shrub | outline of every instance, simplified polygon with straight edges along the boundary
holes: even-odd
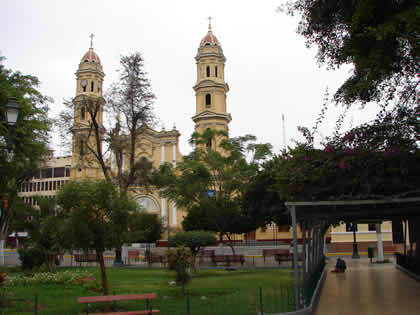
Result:
[[[169,246],[177,247],[182,246],[189,248],[192,254],[192,266],[195,270],[195,260],[196,256],[201,248],[207,246],[214,245],[216,242],[216,237],[213,232],[203,231],[180,231],[170,238],[169,242]]]
[[[37,247],[31,247],[33,248],[19,249],[18,252],[21,263],[21,269],[24,270],[31,270],[37,268],[38,268],[46,261],[46,257],[44,252],[41,248]]]
[[[191,275],[189,271],[192,265],[193,260],[191,252],[188,248],[182,247],[173,249],[169,249],[167,253],[168,266],[169,270],[175,271],[176,275],[176,281],[177,285],[181,285],[183,293],[185,294],[185,286],[191,279]]]

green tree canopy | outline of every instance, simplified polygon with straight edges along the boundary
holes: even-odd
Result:
[[[97,181],[92,181],[87,180],[70,182],[64,186],[57,194],[57,203],[64,216],[62,223],[67,248],[72,249],[95,250],[100,264],[103,290],[104,295],[108,295],[108,285],[103,255],[105,250],[121,246],[127,240],[129,233],[129,221],[132,214],[136,212],[137,208],[135,201],[131,200],[124,191],[120,191],[110,182],[105,180]]]
[[[417,104],[418,100],[420,53],[419,39],[420,33],[420,6],[418,0],[356,0],[293,0],[286,3],[286,11],[290,14],[300,14],[301,18],[298,28],[298,33],[305,37],[307,46],[315,45],[318,49],[317,59],[320,64],[326,64],[331,68],[337,68],[345,64],[354,64],[354,71],[338,90],[335,95],[335,101],[347,104],[358,102],[364,103],[372,101],[387,101],[396,100],[401,104]]]
[[[0,145],[2,146],[7,142],[8,132],[5,119],[5,107],[8,102],[8,98],[12,97],[16,98],[21,110],[13,134],[13,149],[12,154],[8,154],[5,149],[0,148],[0,199],[9,199],[9,208],[13,208],[16,197],[17,188],[24,180],[32,175],[33,170],[39,168],[41,161],[49,154],[47,144],[49,139],[50,121],[47,116],[48,112],[48,105],[51,100],[38,91],[39,81],[36,77],[5,68],[2,62],[5,58],[0,56]],[[7,228],[10,212],[5,210],[0,217],[1,228],[0,239],[4,240],[7,234]]]
[[[253,221],[247,221],[247,217],[242,213],[242,198],[248,184],[256,174],[261,164],[271,153],[271,144],[258,144],[255,137],[251,135],[233,138],[228,138],[226,132],[209,129],[202,134],[194,133],[190,141],[195,145],[195,150],[174,168],[169,164],[162,165],[159,171],[154,177],[155,184],[162,189],[163,195],[176,202],[177,206],[185,208],[189,211],[182,224],[185,230],[207,230],[219,233],[220,239],[224,236],[231,240],[230,235],[248,232],[256,228]],[[210,141],[216,142],[218,146],[217,150],[206,149],[206,144]]]

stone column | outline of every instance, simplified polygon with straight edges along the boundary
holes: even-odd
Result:
[[[384,261],[383,244],[382,237],[381,224],[376,224],[377,245],[377,260],[378,262],[382,262]]]
[[[176,143],[173,143],[172,148],[172,160],[173,166],[175,169],[176,165]]]

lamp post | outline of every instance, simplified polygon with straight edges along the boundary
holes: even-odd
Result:
[[[17,104],[16,98],[9,98],[8,101],[7,105],[5,107],[5,117],[8,130],[8,135],[6,148],[9,153],[12,151],[13,145],[13,135],[15,126],[20,112],[20,108],[18,102]]]
[[[16,98],[8,98],[8,102],[5,108],[5,118],[8,131],[6,146],[0,146],[2,148],[6,148],[7,152],[11,154],[13,147],[13,135],[15,126],[20,112],[20,108],[17,102]],[[0,265],[4,265],[4,250],[5,240],[0,240]],[[1,222],[0,228],[2,235],[6,227],[5,222]],[[8,203],[6,199],[4,202],[4,209],[3,207],[4,212],[8,212]],[[3,215],[3,211],[0,212],[0,217],[4,216]]]
[[[357,224],[356,223],[352,223],[353,237],[353,251],[352,258],[354,259],[356,259],[360,258],[358,251],[358,246],[356,238],[357,226]]]

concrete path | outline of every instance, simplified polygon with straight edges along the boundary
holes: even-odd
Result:
[[[395,268],[395,264],[370,264],[368,258],[362,258],[358,260],[354,260],[350,258],[344,258],[348,267],[346,272],[341,274],[329,272],[334,268],[336,258],[330,257],[328,265],[329,271],[321,293],[320,301],[315,315],[403,315],[420,314],[420,282],[411,278],[403,272]]]

